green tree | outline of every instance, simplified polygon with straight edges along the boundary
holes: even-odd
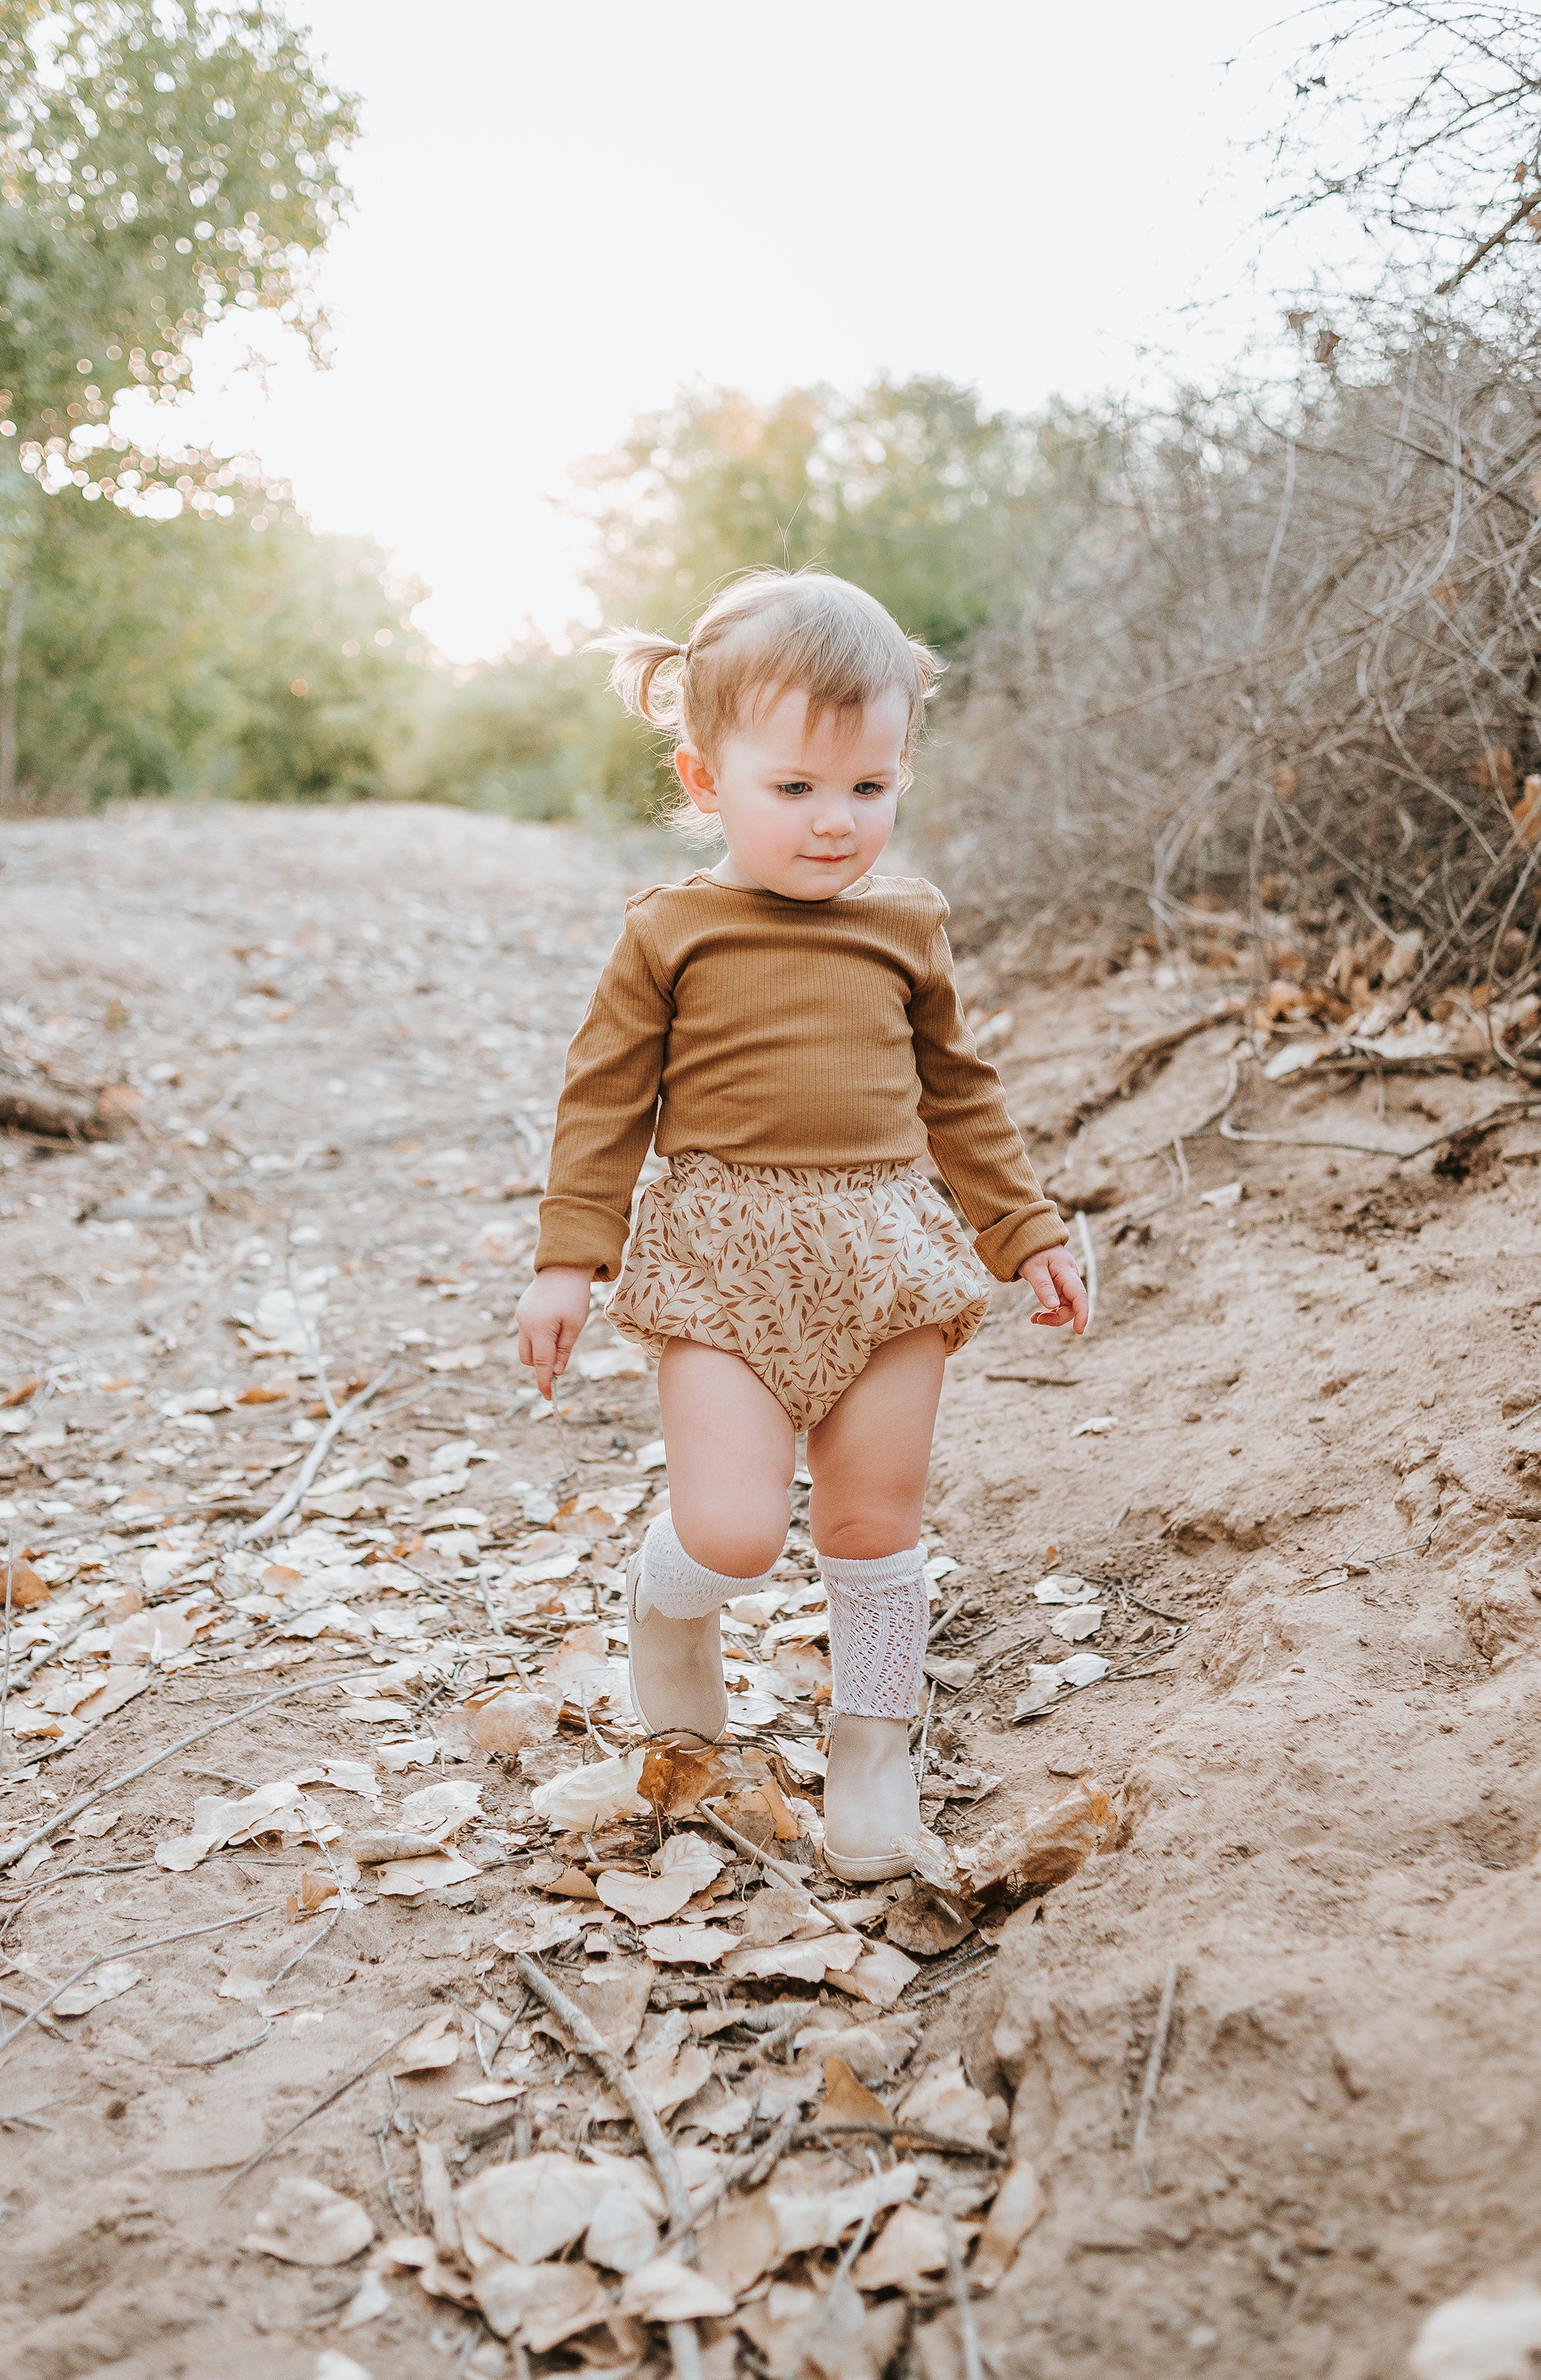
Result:
[[[18,665],[18,796],[26,803],[72,808],[115,795],[217,794],[256,799],[333,799],[394,794],[426,676],[424,646],[409,617],[424,589],[396,577],[380,549],[365,539],[318,536],[292,518],[258,534],[247,524],[207,522],[189,513],[161,524],[61,500],[46,504],[32,557],[31,597]]]
[[[856,580],[888,605],[905,628],[951,656],[1011,598],[1043,532],[1053,472],[1045,455],[1043,426],[1005,412],[984,410],[976,393],[939,376],[878,381],[853,398],[823,386],[792,390],[766,407],[731,390],[685,392],[668,410],[638,419],[616,451],[577,467],[581,509],[591,525],[595,549],[588,579],[605,613],[673,632],[726,575],[746,566],[814,565]]]
[[[270,8],[195,6],[195,0],[0,0],[0,558],[6,613],[0,676],[0,807],[15,796],[18,751],[17,704],[30,577],[48,502],[78,490],[89,502],[139,514],[157,490],[172,490],[196,510],[242,512],[249,501],[230,464],[183,450],[139,452],[112,413],[117,398],[136,388],[169,404],[189,384],[197,336],[231,309],[274,310],[315,344],[322,320],[306,294],[305,265],[336,224],[345,200],[337,159],[356,129],[353,105],[317,77],[299,37]]]

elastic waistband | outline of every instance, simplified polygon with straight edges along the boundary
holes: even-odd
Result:
[[[925,1184],[927,1178],[913,1160],[879,1160],[839,1166],[796,1167],[741,1163],[706,1151],[687,1151],[669,1158],[670,1175],[682,1183],[721,1177],[728,1185],[791,1195],[860,1190],[904,1182]]]

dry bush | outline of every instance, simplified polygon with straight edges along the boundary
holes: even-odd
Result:
[[[1170,955],[1245,965],[1261,986],[1282,972],[1306,976],[1322,1019],[1348,1015],[1371,979],[1394,983],[1401,1011],[1463,987],[1482,1003],[1513,1001],[1541,980],[1541,733],[1536,667],[1541,621],[1541,392],[1535,354],[1520,338],[1427,322],[1378,346],[1367,323],[1348,342],[1302,323],[1317,358],[1268,409],[1240,391],[1110,425],[1109,466],[1055,577],[1023,620],[981,645],[940,761],[951,783],[935,817],[965,933],[1018,964],[1040,964],[1054,941],[1155,934]]]

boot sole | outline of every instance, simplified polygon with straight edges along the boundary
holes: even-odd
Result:
[[[823,1849],[824,1863],[834,1876],[842,1881],[855,1883],[868,1883],[899,1878],[914,1874],[914,1862],[908,1855],[897,1852],[863,1858],[845,1858],[832,1851],[826,1840]]]

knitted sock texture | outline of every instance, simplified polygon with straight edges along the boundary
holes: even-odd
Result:
[[[719,1573],[696,1561],[686,1550],[670,1519],[666,1514],[651,1524],[645,1538],[641,1581],[649,1604],[666,1619],[699,1619],[716,1611],[734,1597],[767,1588],[770,1582],[770,1572],[745,1579]]]
[[[855,1716],[908,1720],[918,1708],[928,1631],[928,1604],[923,1549],[917,1547],[873,1560],[849,1560],[817,1555],[829,1600],[833,1710]]]

